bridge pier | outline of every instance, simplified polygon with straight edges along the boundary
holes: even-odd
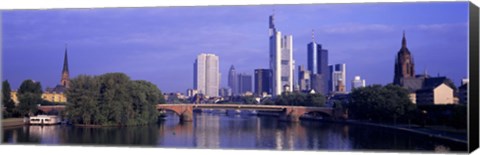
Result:
[[[280,121],[294,122],[298,122],[300,121],[300,117],[305,113],[305,111],[304,109],[294,108],[285,108],[281,114],[279,118]]]
[[[183,122],[192,122],[193,120],[193,112],[183,112],[185,113],[180,114],[180,121]]]

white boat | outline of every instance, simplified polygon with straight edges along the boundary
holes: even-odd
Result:
[[[62,121],[61,120],[59,117],[52,115],[37,115],[39,116],[30,117],[29,122],[30,124],[35,125],[51,125],[58,124]]]

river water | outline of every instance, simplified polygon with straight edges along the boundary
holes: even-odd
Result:
[[[466,151],[466,144],[437,139],[413,133],[363,125],[351,125],[313,121],[302,121],[298,123],[293,123],[278,121],[276,117],[270,116],[255,116],[219,113],[195,113],[193,122],[180,123],[178,117],[173,114],[168,115],[165,120],[153,125],[128,127],[121,128],[117,127],[78,127],[62,125],[50,126],[27,126],[3,129],[3,143],[57,145],[134,146],[173,148],[251,149],[266,150],[343,150],[366,151],[410,151],[414,150],[421,151]]]

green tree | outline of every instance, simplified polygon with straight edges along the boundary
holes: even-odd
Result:
[[[393,85],[381,86],[380,84],[357,89],[354,89],[351,94],[349,107],[350,113],[354,118],[359,119],[367,119],[367,120],[395,122],[400,119],[408,118],[407,114],[409,114],[416,109],[415,107],[411,101],[410,102],[408,91],[400,86]]]
[[[3,114],[4,118],[11,117],[14,113],[15,104],[14,103],[10,96],[11,90],[9,82],[6,80],[2,82],[2,104],[3,102],[2,108],[4,105],[5,109],[5,112]]]
[[[120,126],[146,124],[156,121],[159,112],[156,109],[156,105],[165,101],[161,92],[154,84],[146,81],[133,81],[126,75],[122,73],[109,73],[94,77],[85,75],[81,75],[71,80],[70,87],[67,91],[68,102],[66,112],[69,119],[75,124],[113,126],[111,125]]]
[[[26,80],[24,81],[23,81],[17,93],[18,95],[19,102],[18,111],[22,116],[30,116],[34,115],[37,111],[38,110],[37,105],[42,103],[43,101],[42,97],[41,99],[42,92],[43,94],[40,82],[35,82],[32,80]]]
[[[308,106],[321,107],[325,105],[325,100],[326,102],[325,96],[321,95],[323,94],[316,93],[314,94],[308,94],[307,96],[307,100],[306,98],[307,105],[305,106]]]

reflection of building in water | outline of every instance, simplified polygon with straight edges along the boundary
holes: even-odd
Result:
[[[282,150],[283,148],[283,144],[282,139],[283,141],[283,136],[280,130],[276,130],[275,137],[276,141],[275,146],[276,144],[276,149],[278,150]]]
[[[196,117],[196,119],[194,123],[194,145],[199,148],[219,148],[220,139],[219,136],[220,130],[219,132],[220,127],[219,125],[220,117],[216,116],[208,115],[204,115],[204,117]]]
[[[58,133],[59,133],[56,129],[60,127],[58,126],[29,126],[29,135],[32,136],[37,137],[40,139],[40,143],[44,143],[55,144],[61,143],[59,140]]]

